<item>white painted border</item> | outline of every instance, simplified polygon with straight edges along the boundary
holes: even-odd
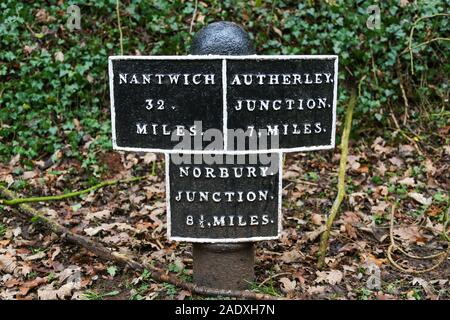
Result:
[[[184,55],[180,56],[174,55],[160,55],[150,56],[146,55],[138,56],[133,56],[119,55],[109,56],[109,60],[224,60],[222,59],[231,60],[289,60],[294,59],[315,60],[319,60],[334,59],[338,57],[337,55],[258,55],[240,55],[236,56],[222,55]]]
[[[283,153],[333,149],[335,148],[336,116],[337,95],[338,75],[338,63],[339,57],[336,55],[247,55],[237,56],[215,55],[187,55],[183,56],[110,56],[108,61],[111,109],[112,137],[113,150],[118,150],[136,152],[151,152],[170,153],[193,154],[238,154],[271,153]],[[170,149],[152,148],[122,147],[117,145],[116,137],[115,118],[114,90],[113,81],[113,71],[112,60],[222,60],[222,80],[223,102],[223,126],[222,130],[224,139],[224,150],[190,150]],[[297,59],[310,60],[322,60],[335,59],[334,68],[334,72],[333,101],[331,143],[326,145],[318,145],[306,147],[283,148],[264,150],[227,150],[227,125],[228,119],[226,99],[227,90],[226,89],[226,60],[299,60]]]
[[[110,92],[111,114],[112,134],[112,141],[113,149],[117,149],[118,147],[116,141],[115,117],[115,111],[114,90],[114,77],[112,61],[114,59],[110,59],[109,58],[108,63],[109,84]]]
[[[222,134],[223,136],[223,146],[224,150],[228,150],[228,120],[227,99],[227,71],[226,73],[227,67],[227,60],[223,58],[222,63],[222,81],[223,103],[223,120],[222,118],[223,124]]]
[[[170,153],[165,153],[165,165],[166,187],[166,214],[167,236],[170,241],[180,241],[200,243],[228,243],[249,242],[253,242],[267,240],[275,240],[280,238],[282,230],[282,194],[283,158],[283,154],[279,152],[265,152],[268,153],[272,153],[277,154],[279,163],[278,172],[279,176],[278,183],[278,221],[277,236],[256,237],[234,238],[203,238],[181,237],[173,237],[171,233],[171,217],[170,194],[170,176],[169,172],[170,158]],[[222,152],[224,155],[232,153],[230,152]],[[239,155],[234,153],[232,154]]]

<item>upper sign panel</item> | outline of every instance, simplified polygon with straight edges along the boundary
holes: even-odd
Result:
[[[180,57],[110,57],[109,66],[111,104],[112,110],[113,142],[114,148],[133,151],[171,151],[180,142],[174,138],[186,135],[195,135],[201,138],[201,132],[214,128],[223,129],[223,108],[222,59],[212,59],[207,61],[187,59]],[[203,143],[198,149],[205,147],[208,143]]]
[[[319,57],[315,56],[298,58],[289,56],[274,58],[269,56],[262,59],[239,59],[227,61],[227,86],[226,90],[227,104],[227,112],[226,125],[229,130],[228,149],[233,150],[243,149],[236,140],[230,135],[240,129],[258,137],[258,150],[265,150],[269,149],[287,151],[334,148],[335,116],[337,70],[337,57]],[[250,149],[250,145],[246,144],[244,149]]]
[[[233,151],[251,152],[280,151],[284,152],[329,149],[334,147],[335,135],[338,56],[253,56],[120,56],[110,57],[109,66],[113,135],[113,145],[115,149],[135,151],[209,153]]]

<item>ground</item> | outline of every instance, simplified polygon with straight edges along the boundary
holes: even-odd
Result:
[[[370,137],[359,134],[351,137],[347,170],[347,193],[333,227],[325,269],[319,270],[316,265],[319,239],[328,213],[336,195],[340,150],[288,154],[285,159],[283,177],[283,231],[280,240],[257,242],[256,247],[256,280],[251,286],[252,290],[282,297],[308,299],[450,299],[450,263],[448,257],[435,269],[429,272],[413,274],[398,270],[388,261],[386,252],[390,243],[389,226],[392,208],[395,203],[393,235],[397,244],[413,255],[426,256],[448,250],[448,237],[444,232],[448,225],[450,166],[449,125],[418,133],[419,139],[408,139],[395,129],[373,131]],[[166,237],[164,166],[162,155],[109,151],[99,155],[102,175],[99,180],[124,178],[152,173],[149,178],[137,183],[110,186],[84,196],[63,201],[32,203],[74,233],[91,237],[109,247],[132,256],[141,261],[154,264],[188,282],[192,281],[192,244],[169,242]],[[159,283],[150,278],[147,272],[139,273],[121,268],[110,262],[100,260],[93,254],[43,229],[39,223],[22,219],[14,207],[2,206],[0,212],[0,299],[205,299],[167,283]],[[0,167],[0,179],[24,196],[57,194],[89,187],[89,177],[77,161],[63,153],[44,170],[42,164],[46,160],[36,161],[34,170],[24,171],[17,158]],[[402,268],[425,269],[439,261],[411,259],[395,251],[393,257]]]

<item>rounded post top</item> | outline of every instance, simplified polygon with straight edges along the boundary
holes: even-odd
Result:
[[[192,55],[206,55],[210,54],[217,55],[248,55],[255,54],[255,50],[247,33],[238,25],[232,22],[223,21],[219,22],[215,22],[203,28],[194,35],[191,51]]]

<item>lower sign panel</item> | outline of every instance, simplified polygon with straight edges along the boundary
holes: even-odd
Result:
[[[202,155],[198,154],[166,154],[166,183],[168,222],[168,236],[170,240],[196,242],[239,242],[277,239],[281,231],[281,153],[262,153],[258,154],[235,155],[229,154]]]

